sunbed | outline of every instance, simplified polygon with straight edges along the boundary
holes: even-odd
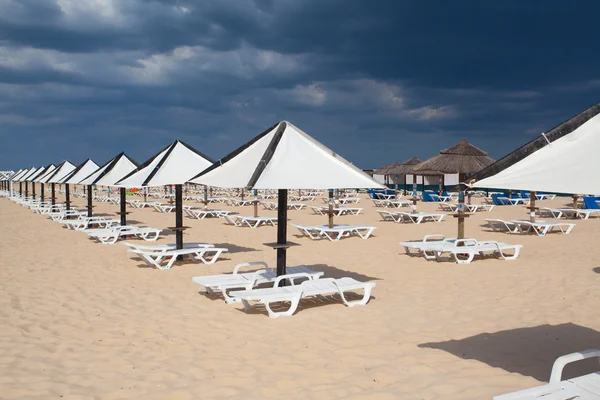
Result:
[[[214,209],[190,208],[184,208],[183,210],[188,217],[195,219],[203,219],[213,217],[221,217],[225,215],[231,214],[231,212],[223,210]]]
[[[225,248],[207,247],[193,246],[181,249],[171,248],[155,250],[131,249],[129,251],[138,255],[150,266],[161,270],[170,269],[175,261],[180,257],[187,256],[193,259],[199,260],[206,264],[214,264],[222,253],[229,250]],[[165,266],[163,265],[163,261],[168,260]]]
[[[278,209],[278,203],[276,202],[267,202],[261,201],[262,206],[263,205],[264,210],[270,210],[274,211]],[[290,210],[301,210],[305,208],[306,207],[304,204],[300,203],[287,203],[287,209]]]
[[[427,235],[422,240],[418,241],[412,241],[400,242],[400,245],[404,247],[407,255],[415,256],[416,255],[423,255],[427,259],[435,259],[435,253],[430,252],[433,250],[440,247],[440,245],[449,244],[453,243],[458,239],[454,238],[447,238],[443,235],[439,234],[433,234]]]
[[[161,230],[145,226],[134,226],[127,225],[123,226],[116,226],[105,229],[90,229],[84,230],[90,237],[96,239],[104,244],[114,244],[121,236],[133,236],[138,237],[146,241],[156,241],[160,234]]]
[[[257,217],[250,216],[230,215],[223,215],[222,217],[230,224],[238,227],[242,227],[247,226],[251,228],[256,228],[262,225],[270,225],[274,226],[277,221],[276,217],[259,216]]]
[[[63,225],[69,229],[76,230],[84,230],[88,228],[93,225],[97,225],[104,228],[109,228],[118,225],[120,221],[116,219],[110,219],[103,217],[80,217],[79,219],[65,220],[60,221]]]
[[[273,282],[277,277],[276,270],[268,267],[265,262],[249,262],[247,263],[237,264],[234,269],[232,274],[224,274],[204,276],[197,276],[192,278],[193,281],[205,287],[207,293],[211,294],[217,292],[221,292],[226,302],[231,303],[239,300],[229,296],[227,292],[236,289],[240,290],[243,289],[248,290],[253,288],[258,285]],[[323,272],[316,272],[305,266],[296,266],[292,267],[287,267],[287,274],[297,274],[302,273],[307,275],[309,279],[317,279],[323,275]],[[240,269],[247,267],[262,267],[261,269],[248,272],[240,272]],[[305,280],[305,275],[300,278]]]
[[[434,222],[442,222],[446,215],[442,213],[411,212],[378,210],[377,211],[384,220],[388,220],[398,222],[411,222],[417,224],[419,224],[424,221],[430,220]]]
[[[437,261],[441,261],[446,254],[458,264],[466,264],[472,261],[476,255],[484,256],[487,254],[498,256],[505,260],[514,260],[518,258],[522,245],[515,245],[494,241],[478,241],[474,239],[458,239],[453,242],[440,243],[437,249],[434,245],[433,248],[426,250],[433,252]]]
[[[368,239],[376,228],[372,226],[337,224],[330,228],[328,224],[312,226],[308,226],[293,224],[291,225],[295,227],[304,235],[314,240],[325,238],[329,239],[331,241],[337,241],[344,237],[348,237],[354,235],[358,236],[363,239]]]
[[[564,367],[571,363],[590,358],[600,358],[600,350],[586,350],[580,352],[569,354],[558,358],[553,365],[550,378],[549,383],[541,386],[503,395],[495,396],[493,400],[596,400],[600,399],[600,371],[569,379],[562,380],[562,375]]]
[[[539,236],[544,236],[548,233],[553,231],[555,228],[564,234],[569,234],[576,225],[572,223],[567,223],[555,221],[543,221],[539,220],[535,222],[532,222],[528,220],[513,220],[509,222],[511,222],[517,226],[519,232],[524,233],[535,232]]]
[[[365,305],[368,303],[372,289],[376,284],[373,282],[360,282],[352,278],[347,277],[338,279],[330,278],[311,280],[307,280],[298,285],[293,285],[293,280],[302,277],[309,278],[309,274],[299,273],[295,274],[283,275],[276,278],[271,288],[264,288],[235,291],[230,293],[231,297],[242,301],[246,310],[251,309],[250,301],[264,304],[270,318],[277,318],[281,316],[291,316],[296,311],[300,301],[303,298],[314,296],[322,296],[338,294],[345,305],[349,307],[353,307],[357,305]],[[353,301],[348,301],[344,294],[345,292],[363,290],[365,294],[361,300]],[[271,303],[290,302],[290,308],[286,311],[274,311],[271,307]],[[279,283],[283,280],[289,281],[292,285],[288,286],[279,287]]]
[[[519,232],[517,225],[511,221],[507,221],[500,219],[485,219],[485,220],[493,231],[515,233]]]

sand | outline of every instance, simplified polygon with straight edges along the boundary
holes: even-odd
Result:
[[[467,236],[525,245],[518,261],[479,260],[469,265],[430,262],[404,255],[398,241],[416,239],[430,233],[456,234],[456,220],[451,217],[439,224],[400,224],[380,221],[371,202],[363,196],[364,215],[336,218],[340,222],[376,225],[375,236],[367,240],[352,238],[333,242],[294,237],[297,233],[289,227],[290,238],[302,245],[288,251],[288,265],[305,264],[334,277],[348,276],[377,282],[370,303],[364,307],[347,308],[335,300],[306,300],[293,317],[269,319],[263,309],[247,314],[240,305],[226,305],[220,297],[206,297],[201,286],[192,283],[192,276],[230,272],[238,262],[262,260],[275,265],[275,252],[262,244],[276,240],[276,228],[243,229],[225,225],[220,219],[184,220],[192,228],[185,232],[185,241],[206,241],[228,247],[231,251],[213,265],[181,263],[168,270],[151,269],[128,253],[123,245],[97,245],[83,233],[69,230],[6,199],[0,199],[0,399],[273,399],[483,399],[539,384],[548,379],[553,360],[559,355],[583,349],[600,347],[600,302],[599,219],[579,221],[571,235],[525,236],[490,232],[484,225],[483,218],[527,218],[525,207],[504,207],[475,215],[467,220]],[[129,220],[163,228],[174,225],[174,215],[130,208]],[[289,211],[291,222],[303,224],[325,223],[326,217],[312,216],[309,211]],[[95,213],[114,214],[119,206],[96,203]],[[542,206],[561,206],[569,199],[537,202]],[[419,210],[434,211],[435,204],[419,204]],[[237,207],[239,213],[251,215],[252,207]],[[173,242],[174,235],[167,235],[158,242]],[[74,204],[83,208],[84,199],[77,199]],[[261,216],[275,214],[261,209]]]

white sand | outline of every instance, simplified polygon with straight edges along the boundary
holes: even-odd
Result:
[[[518,261],[479,260],[469,265],[430,262],[405,256],[397,242],[419,238],[428,233],[456,234],[456,220],[451,217],[441,224],[404,225],[380,221],[371,202],[363,197],[364,215],[339,217],[335,221],[376,225],[375,236],[367,240],[353,238],[332,242],[293,237],[297,232],[289,225],[289,237],[303,246],[288,250],[288,265],[305,264],[334,277],[349,276],[362,280],[377,280],[371,302],[365,307],[347,308],[337,301],[303,301],[295,316],[272,320],[262,311],[247,314],[240,305],[227,305],[219,297],[207,298],[190,277],[231,271],[236,262],[265,260],[274,267],[276,253],[262,244],[276,240],[276,228],[245,229],[224,225],[222,219],[186,220],[185,241],[206,241],[227,246],[232,250],[214,265],[183,263],[165,271],[150,269],[126,252],[125,246],[95,244],[83,233],[69,230],[6,199],[0,199],[0,399],[264,399],[268,398],[317,399],[481,399],[535,385],[548,378],[554,358],[564,353],[600,346],[600,268],[598,243],[600,220],[579,221],[571,235],[527,236],[492,233],[482,226],[484,218],[528,218],[524,207],[504,207],[475,215],[467,220],[467,236],[525,245]],[[161,228],[174,225],[174,215],[131,209],[130,220]],[[289,211],[291,222],[303,224],[326,223],[326,217],[314,216],[307,211]],[[95,213],[115,213],[119,207],[102,203],[96,206]],[[569,201],[564,198],[537,204],[559,206]],[[419,204],[419,210],[434,211],[434,204]],[[239,213],[251,215],[252,207],[238,208]],[[171,234],[159,240],[164,243],[175,241]],[[76,206],[84,207],[84,199],[76,199]],[[276,214],[261,210],[261,216]]]

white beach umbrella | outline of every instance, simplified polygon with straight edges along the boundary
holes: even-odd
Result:
[[[43,166],[38,168],[35,172],[31,174],[26,178],[25,177],[26,185],[26,194],[27,192],[27,186],[28,182],[31,182],[32,196],[35,200],[36,193],[35,192],[35,184],[34,180],[38,177],[42,175],[46,169],[47,168]]]
[[[175,208],[176,225],[174,229],[176,233],[176,245],[178,249],[183,248],[183,228],[182,191],[182,186],[191,178],[200,172],[212,165],[214,161],[181,141],[177,140],[159,152],[144,163],[140,167],[133,171],[116,183],[116,186],[131,188],[159,186],[171,185],[175,185]]]
[[[65,193],[67,209],[71,208],[70,207],[70,184],[76,184],[84,178],[88,176],[92,173],[98,169],[98,165],[90,159],[87,159],[68,174],[63,177],[58,183],[65,184]]]
[[[44,178],[45,182],[51,184],[51,198],[52,204],[55,204],[56,199],[55,198],[55,185],[60,182],[63,178],[73,171],[76,167],[70,162],[66,160],[59,164],[56,168],[47,178]],[[67,209],[69,209],[69,203],[67,203]]]
[[[597,154],[600,147],[600,102],[521,147],[478,173],[473,177],[476,181],[470,186],[477,188],[496,188],[516,190],[544,191],[575,194],[600,194],[600,159]]]
[[[308,188],[315,189],[366,188],[383,188],[383,186],[352,164],[287,121],[281,121],[243,146],[239,148],[189,181],[193,183],[231,188],[244,187],[251,189],[278,189],[278,227],[277,242],[269,245],[277,250],[277,275],[285,274],[287,247],[295,244],[287,242],[287,190]]]
[[[105,164],[101,166],[95,171],[87,177],[80,181],[79,184],[88,185],[88,215],[91,216],[91,185],[106,186],[115,186],[118,181],[131,172],[136,169],[138,165],[124,153],[122,152],[109,161]],[[121,225],[126,225],[126,199],[125,188],[121,188],[120,193],[120,209]]]
[[[55,172],[56,166],[53,164],[49,164],[42,173],[35,177],[33,179],[34,184],[36,183],[40,183],[40,197],[41,201],[44,201],[45,195],[44,188],[44,184],[45,180],[49,178],[52,174],[54,170]]]

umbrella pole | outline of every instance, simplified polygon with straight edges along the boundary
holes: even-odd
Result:
[[[69,184],[66,184],[65,187],[65,198],[66,210],[70,210],[70,191]]]
[[[40,185],[40,192],[41,202],[44,202],[44,196],[45,198],[44,189],[44,185],[42,182]]]
[[[120,213],[119,211],[121,226],[125,226],[126,224],[126,216],[127,212],[126,211],[126,194],[124,186],[123,188],[119,188],[120,196]]]
[[[537,209],[535,204],[536,200],[536,195],[534,191],[531,191],[529,195],[530,203],[529,207],[530,213],[530,222],[535,223],[536,215],[535,211]]]
[[[258,217],[258,204],[257,191],[255,188],[253,192],[254,196],[253,206],[254,208],[254,217]]]
[[[28,197],[28,181],[25,181],[25,197]]]
[[[204,185],[204,209],[206,210],[208,207],[208,189],[207,185]]]
[[[176,234],[176,245],[177,249],[183,249],[183,221],[182,186],[180,183],[175,186],[175,200]]]
[[[35,182],[32,181],[32,197],[34,200],[36,196],[35,189]]]
[[[333,189],[329,189],[328,206],[328,226],[329,228],[333,228],[334,222],[333,207],[334,203],[333,196]]]
[[[148,188],[146,187],[143,188],[144,197],[144,201],[146,204],[147,200]]]
[[[56,204],[55,189],[55,183],[51,183],[51,204],[54,205]]]
[[[458,234],[457,238],[460,239],[464,239],[465,229],[465,223],[464,200],[464,191],[459,192],[459,198],[457,215],[458,221]]]
[[[278,189],[278,212],[277,235],[277,276],[284,275],[286,274],[287,228],[287,199],[288,193],[287,189]]]
[[[92,217],[92,207],[93,209],[92,202],[92,191],[93,193],[92,187],[93,186],[89,185],[87,187],[87,213],[88,217]]]

